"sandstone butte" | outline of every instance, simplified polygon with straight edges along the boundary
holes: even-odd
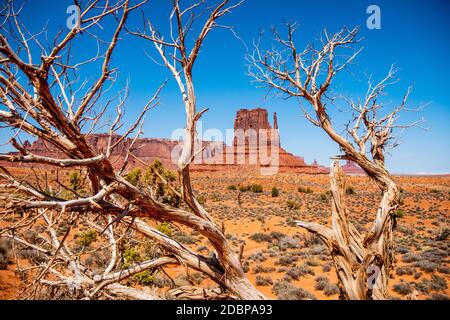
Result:
[[[229,146],[221,142],[199,141],[197,147],[199,151],[204,148],[203,152],[199,153],[192,166],[192,171],[216,171],[226,169],[242,169],[257,168],[274,165],[278,166],[280,172],[292,172],[316,174],[324,174],[329,172],[329,168],[320,165],[315,161],[311,164],[305,163],[304,158],[288,152],[281,147],[278,125],[277,114],[273,114],[273,128],[269,122],[267,110],[260,108],[254,109],[240,109],[237,113],[234,123],[234,129],[235,135],[233,145]],[[176,169],[177,152],[174,148],[180,149],[180,141],[157,138],[141,138],[136,140],[131,149],[133,154],[145,163],[151,163],[155,160],[160,160],[169,168]],[[24,147],[32,154],[56,158],[64,158],[63,153],[39,137],[35,142],[24,141]],[[111,154],[111,159],[114,166],[121,167],[127,153],[130,149],[133,139],[127,138],[120,143]],[[92,134],[87,136],[89,144],[94,147],[96,152],[104,152],[108,146],[109,134]],[[362,169],[351,161],[347,161],[342,167],[347,174],[356,175],[364,174]],[[142,164],[129,156],[129,164],[127,168],[142,167]],[[0,165],[12,167],[19,166],[20,163],[0,161]],[[112,144],[119,139],[120,135],[112,135]],[[267,151],[259,150],[267,142]],[[245,132],[246,136],[239,136],[239,132]],[[272,155],[278,150],[278,158]],[[261,137],[267,141],[260,141]],[[11,151],[11,155],[18,154]],[[250,141],[257,142],[252,144]]]

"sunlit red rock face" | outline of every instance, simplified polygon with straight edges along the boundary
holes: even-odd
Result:
[[[234,124],[235,136],[233,147],[237,158],[242,157],[244,152],[246,160],[250,163],[250,157],[258,158],[257,164],[269,166],[274,164],[269,161],[276,162],[279,166],[280,170],[297,170],[301,172],[322,173],[327,172],[327,169],[318,165],[307,165],[302,157],[296,156],[282,148],[281,145],[278,127],[278,120],[275,112],[273,116],[273,128],[269,123],[267,110],[260,108],[254,109],[240,109],[237,113]],[[239,132],[247,132],[253,130],[257,132],[257,143],[252,145],[247,137],[249,134],[245,135],[245,139],[239,137]],[[266,157],[266,153],[270,161],[264,160],[260,157]],[[274,151],[278,153],[278,159],[275,159]],[[265,141],[260,141],[260,137],[264,137]],[[267,150],[260,150],[265,147]]]
[[[171,160],[171,151],[178,143],[178,141],[173,141],[168,139],[140,138],[133,144],[132,153],[143,161],[149,163],[153,162],[154,160],[158,159],[170,166]],[[64,154],[49,143],[41,139],[39,139],[31,144],[27,142],[24,144],[27,150],[33,154],[57,158],[65,158]],[[125,158],[127,152],[130,148],[133,139],[123,139],[113,151],[111,155],[112,162],[116,166],[121,166]],[[92,134],[87,137],[89,145],[92,146],[97,153],[105,153],[107,149],[109,141],[109,134]],[[120,139],[120,135],[113,135],[111,138],[111,145],[113,145]],[[137,161],[131,157],[129,159],[130,166],[134,166],[137,165]]]

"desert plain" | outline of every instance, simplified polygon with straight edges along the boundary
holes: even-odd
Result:
[[[246,169],[192,172],[192,180],[196,196],[212,216],[216,224],[222,226],[227,237],[237,252],[243,248],[241,261],[250,280],[269,299],[339,299],[337,278],[333,263],[326,247],[319,238],[296,225],[296,220],[311,221],[330,225],[329,175],[325,174],[306,174],[283,172],[270,176],[261,176],[257,171]],[[395,262],[389,283],[390,297],[394,299],[403,299],[412,295],[419,299],[448,299],[450,295],[449,236],[450,220],[450,175],[436,176],[394,176],[402,192],[402,203],[397,213],[397,226],[395,234]],[[345,198],[351,220],[360,231],[367,231],[375,216],[380,194],[375,184],[366,176],[347,176],[347,193]],[[28,284],[29,275],[22,271],[28,267],[29,250],[16,250],[14,255],[7,258],[8,262],[0,272],[0,299],[15,299]],[[218,287],[198,272],[179,266],[168,266],[158,271],[149,287],[153,290],[163,292],[175,286],[194,285]],[[207,240],[195,231],[189,231],[175,225],[170,225],[171,231],[175,239],[197,252],[208,255]],[[94,268],[106,263],[101,251],[89,256],[89,246],[95,247],[95,243],[78,250],[85,250],[84,262]],[[16,222],[20,217],[3,215],[0,220],[0,228],[5,228]],[[54,171],[38,170],[35,178],[50,179]],[[91,228],[81,222],[71,236],[75,237]],[[29,238],[37,237],[40,231],[37,226],[29,231]],[[134,286],[146,286],[132,278],[123,280]],[[30,174],[28,168],[15,168],[16,172],[23,175]],[[143,242],[133,246],[145,251]],[[59,175],[64,176],[69,172],[61,171]],[[64,226],[58,227],[64,231]]]

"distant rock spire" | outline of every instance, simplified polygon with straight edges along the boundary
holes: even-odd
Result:
[[[273,127],[276,131],[278,129],[277,116],[276,112],[274,112],[273,121]]]

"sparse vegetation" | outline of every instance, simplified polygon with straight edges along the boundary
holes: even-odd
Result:
[[[412,289],[413,290],[410,284],[405,282],[402,282],[398,283],[393,286],[393,290],[398,293],[402,295],[406,295],[412,293]]]
[[[86,247],[92,244],[97,238],[97,232],[94,230],[88,230],[88,231],[77,234],[77,242],[80,246],[84,246]]]
[[[313,190],[308,187],[299,187],[298,190],[299,191],[297,192],[304,193],[308,194],[313,193]]]
[[[126,180],[130,183],[135,186],[138,186],[141,181],[142,175],[142,170],[139,168],[135,168],[127,173],[125,177]]]
[[[266,286],[274,284],[270,276],[263,276],[257,275],[255,281],[256,285],[261,286]]]
[[[297,202],[293,200],[287,200],[286,205],[289,210],[296,210],[300,209],[301,205]]]
[[[274,197],[278,197],[279,195],[279,189],[277,187],[273,187],[271,191],[271,196]]]
[[[9,255],[10,246],[10,242],[0,238],[0,270],[8,269],[7,268],[10,262]]]
[[[172,228],[168,222],[164,222],[159,224],[158,223],[157,230],[159,231],[170,237],[173,233],[173,229]]]
[[[296,287],[292,284],[288,282],[284,281],[276,281],[272,288],[272,292],[277,295],[278,299],[285,300],[314,300],[315,298],[313,294],[301,288]]]
[[[346,194],[348,195],[352,195],[356,194],[355,190],[354,190],[353,186],[348,186],[345,191]]]
[[[256,233],[250,236],[251,241],[252,240],[258,242],[267,242],[271,240],[272,238],[269,234],[261,233]]]
[[[398,209],[395,211],[395,215],[397,218],[401,218],[405,215],[403,210],[402,209]]]

